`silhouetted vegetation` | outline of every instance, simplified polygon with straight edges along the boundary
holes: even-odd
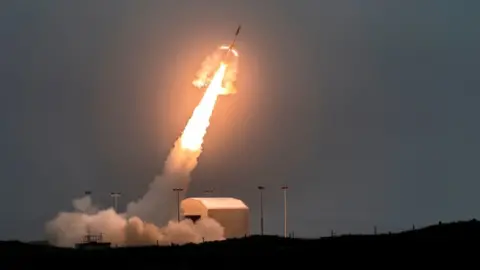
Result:
[[[38,244],[28,244],[15,241],[0,242],[0,257],[5,260],[1,261],[15,267],[6,269],[16,269],[28,264],[38,266],[43,263],[48,263],[49,266],[57,265],[61,267],[70,268],[83,266],[98,267],[89,263],[101,262],[103,267],[119,266],[141,268],[156,268],[160,269],[171,266],[177,269],[191,269],[203,267],[214,268],[233,268],[241,266],[255,267],[255,263],[263,261],[274,264],[290,261],[297,261],[301,257],[302,262],[314,262],[325,259],[329,260],[333,259],[324,256],[332,256],[331,250],[336,253],[355,249],[357,255],[372,246],[383,248],[392,244],[398,248],[404,249],[415,243],[451,243],[458,240],[462,242],[480,239],[480,222],[474,220],[466,222],[459,222],[429,226],[421,229],[402,232],[371,235],[347,235],[328,237],[317,239],[296,239],[273,236],[252,236],[246,238],[215,242],[208,242],[200,244],[189,244],[181,246],[164,246],[117,248],[91,251],[59,248]],[[397,244],[408,244],[401,246]]]

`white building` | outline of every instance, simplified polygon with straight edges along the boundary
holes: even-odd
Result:
[[[185,218],[189,218],[195,221],[203,217],[209,217],[214,219],[221,224],[224,228],[226,238],[237,238],[249,235],[249,208],[243,201],[233,198],[215,198],[217,197],[209,198],[203,198],[188,198],[182,201],[181,204],[182,211]]]

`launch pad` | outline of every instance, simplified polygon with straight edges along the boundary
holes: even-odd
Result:
[[[96,235],[94,234],[88,234],[86,235],[85,235],[82,242],[75,244],[75,248],[78,249],[87,250],[91,250],[106,249],[111,248],[111,243],[107,242],[103,242],[103,235],[101,234]]]

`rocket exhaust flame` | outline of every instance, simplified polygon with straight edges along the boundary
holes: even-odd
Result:
[[[194,111],[192,117],[188,122],[181,137],[181,144],[182,148],[194,151],[200,151],[206,131],[210,123],[209,121],[216,103],[218,95],[224,92],[222,87],[222,83],[227,66],[223,63],[221,63],[219,68],[215,74],[202,99]]]

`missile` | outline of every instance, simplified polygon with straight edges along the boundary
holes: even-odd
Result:
[[[233,48],[236,41],[236,39],[239,34],[241,29],[241,25],[239,25],[236,31],[234,39],[231,45],[230,44],[230,49],[231,49]]]
[[[233,40],[225,54],[224,59],[227,57],[229,52],[231,52],[231,51],[234,47],[237,37],[239,34],[241,29],[241,25],[240,24],[237,28],[234,39]]]
[[[228,64],[228,61],[229,53],[235,54],[233,55],[238,58],[238,54],[234,48],[235,43],[241,29],[241,25],[239,25],[236,30],[234,39],[230,45],[222,45],[219,49],[223,51],[225,51],[223,55],[219,54],[220,59],[219,59],[221,63]],[[194,84],[196,87],[203,88],[207,87],[213,77],[215,70],[210,70],[205,74],[204,78],[195,81]]]

